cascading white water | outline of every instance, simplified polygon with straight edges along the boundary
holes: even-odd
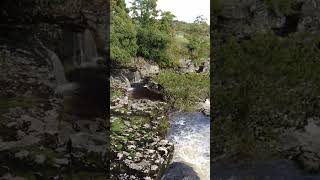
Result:
[[[86,29],[84,32],[84,39],[83,44],[85,59],[86,62],[91,62],[97,58],[98,56],[96,44],[94,39],[93,35],[90,30]]]
[[[49,49],[43,44],[39,38],[35,37],[39,44],[47,53],[47,59],[49,64],[51,64],[53,73],[54,73],[57,83],[57,85],[61,85],[66,83],[67,81],[65,75],[64,67],[61,61],[56,53]]]
[[[174,143],[175,147],[173,162],[182,162],[191,166],[194,170],[199,176],[201,180],[210,180],[210,118],[205,116],[202,113],[196,112],[194,113],[175,113],[169,116],[170,122],[170,128],[168,136],[168,139]]]
[[[95,62],[98,56],[96,44],[92,33],[90,30],[87,29],[83,31],[85,32],[77,33],[74,40],[75,42],[74,41],[73,57],[74,65],[77,66],[81,65],[82,66],[87,66],[91,64],[95,65],[93,64],[97,63]]]

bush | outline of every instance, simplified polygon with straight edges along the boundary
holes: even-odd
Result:
[[[203,101],[204,99],[209,97],[210,86],[209,79],[209,74],[187,73],[189,74],[173,72],[175,71],[166,70],[161,72],[155,79],[155,81],[162,85],[167,93],[173,102],[174,106],[180,110],[189,111],[194,110],[194,106],[200,101]]]
[[[190,23],[176,22],[175,27],[176,31],[179,32],[178,38],[176,38],[176,49],[177,47],[179,53],[181,53],[181,57],[179,58],[189,58],[197,65],[199,65],[204,59],[208,59],[210,56],[210,40],[209,27],[204,20],[200,19],[202,17],[198,17],[195,21],[194,23]]]

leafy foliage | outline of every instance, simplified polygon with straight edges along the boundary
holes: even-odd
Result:
[[[201,16],[198,16],[194,22],[195,23],[190,23],[176,22],[175,27],[175,28],[177,32],[176,41],[178,50],[181,54],[187,58],[189,58],[196,64],[198,64],[202,62],[202,60],[209,58],[210,54],[210,40],[209,27]]]
[[[204,99],[209,97],[210,85],[209,80],[209,75],[207,74],[187,73],[189,74],[181,73],[177,73],[173,71],[168,70],[166,71],[162,71],[155,79],[158,83],[162,85],[169,95],[174,102],[174,106],[179,109],[188,111],[193,110],[195,103],[203,100]]]
[[[132,3],[133,18],[138,28],[137,41],[138,46],[139,46],[137,55],[156,61],[159,65],[163,66],[172,66],[173,62],[175,58],[173,53],[172,53],[174,32],[172,26],[173,28],[173,20],[174,16],[169,12],[161,12],[157,10],[157,0],[137,0]],[[157,19],[158,16],[161,19]]]
[[[110,47],[111,59],[116,62],[121,64],[130,62],[130,59],[136,55],[137,49],[138,47],[136,43],[137,39],[137,35],[136,28],[128,14],[128,10],[126,8],[124,0],[112,0],[111,3],[111,10],[112,8],[111,14],[110,43]]]

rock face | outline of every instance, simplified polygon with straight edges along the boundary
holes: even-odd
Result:
[[[285,23],[285,19],[286,19],[284,15],[280,13],[277,14],[269,12],[267,7],[262,1],[256,0],[251,0],[244,2],[237,0],[228,0],[223,2],[223,7],[221,12],[218,17],[217,26],[222,29],[224,29],[231,33],[236,34],[240,37],[244,37],[258,32],[265,32],[274,28],[279,28],[283,27]]]
[[[0,179],[35,179],[52,178],[57,179],[66,178],[71,175],[78,180],[81,170],[81,176],[85,178],[94,177],[98,179],[105,179],[105,175],[104,170],[105,166],[106,148],[107,140],[105,120],[98,116],[79,116],[68,110],[70,107],[70,101],[73,97],[61,96],[63,97],[56,96],[55,91],[60,82],[64,82],[64,70],[55,71],[55,64],[61,65],[60,59],[61,55],[52,50],[54,46],[50,42],[44,40],[46,36],[39,36],[43,44],[41,45],[32,32],[15,28],[9,32],[5,29],[0,30],[0,52],[1,56],[0,69],[0,126],[1,130],[0,135]],[[45,50],[43,47],[50,49],[50,52]],[[94,170],[94,174],[88,172]],[[52,40],[59,40],[46,37]]]
[[[111,99],[111,152],[112,156],[111,161],[111,179],[159,179],[163,172],[170,162],[173,155],[174,145],[163,138],[166,133],[167,122],[166,115],[166,103],[164,102],[146,99],[147,98],[136,99],[129,97],[129,93],[127,83],[116,77],[111,80],[111,88],[114,93]]]
[[[208,99],[206,99],[205,102],[200,102],[197,109],[202,112],[206,115],[209,116],[210,114],[210,100]]]
[[[282,134],[281,141],[280,151],[286,156],[291,159],[295,160],[305,169],[312,172],[316,172],[320,170],[320,136],[320,128],[319,119],[315,118],[310,118],[308,123],[303,129],[299,131],[292,129],[288,129]]]
[[[255,34],[272,32],[281,39],[293,39],[295,35],[307,34],[314,38],[319,32],[320,4],[320,0],[298,0],[286,1],[286,3],[281,5],[276,3],[271,6],[266,3],[268,1],[252,0],[243,1],[239,0],[224,0],[220,10],[214,17],[213,32],[215,37],[219,34],[233,37],[236,41],[240,42],[250,40]],[[277,143],[277,152],[284,158],[296,161],[306,170],[315,172],[319,172],[319,151],[320,153],[318,138],[319,123],[319,118],[315,118],[307,120],[309,114],[313,114],[309,112],[306,115],[306,119],[302,118],[292,117],[292,122],[299,121],[300,125],[289,125],[287,115],[283,116],[278,120],[284,123],[275,129],[282,135]],[[212,41],[213,47],[219,49],[219,44],[215,43],[218,41]],[[257,129],[264,129],[256,123],[254,126]],[[263,135],[257,135],[257,139],[264,139]],[[277,115],[278,108],[271,112]],[[302,89],[307,88],[302,85]],[[316,102],[319,103],[317,98]],[[287,128],[293,126],[293,128]]]
[[[194,64],[193,64],[191,60],[187,59],[180,59],[179,64],[180,62],[180,71],[185,73],[190,72],[194,72],[198,70],[198,68],[196,68]]]
[[[300,32],[306,32],[319,33],[320,27],[320,19],[319,21],[320,15],[320,1],[316,0],[312,0],[302,1],[301,0],[297,2],[303,3],[302,4],[301,11],[300,19],[299,17],[298,28],[296,29]]]
[[[210,71],[210,59],[203,60],[203,62],[198,66],[197,66],[189,59],[180,59],[179,62],[179,71],[185,73],[195,72],[200,73],[205,73]]]
[[[264,1],[256,0],[240,1],[242,0],[225,0],[222,4],[221,12],[216,15],[216,24],[213,25],[220,29],[224,29],[225,32],[234,34],[241,38],[247,37],[256,33],[272,31],[284,36],[292,32],[308,32],[315,33],[319,32],[319,0],[308,0],[304,1],[298,0],[288,1],[288,7],[292,8],[292,12],[288,13],[288,12],[281,11],[281,7],[277,6],[271,7],[267,5]]]

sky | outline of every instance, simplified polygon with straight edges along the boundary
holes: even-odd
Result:
[[[176,17],[176,20],[188,22],[190,23],[194,21],[197,16],[202,15],[206,20],[207,18],[207,23],[210,24],[210,0],[158,0],[158,6],[157,6],[159,10],[167,11],[171,11]],[[128,3],[132,2],[132,0],[126,0],[127,5],[129,8]]]

